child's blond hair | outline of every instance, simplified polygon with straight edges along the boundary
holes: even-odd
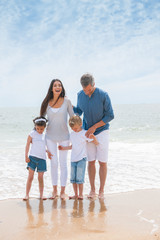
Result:
[[[70,117],[69,121],[69,125],[72,129],[73,126],[77,124],[78,125],[82,125],[82,119],[77,115]]]

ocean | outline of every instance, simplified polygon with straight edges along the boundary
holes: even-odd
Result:
[[[160,104],[127,104],[123,105],[114,105],[115,119],[110,124],[110,139],[109,150],[108,173],[105,189],[105,193],[118,193],[143,189],[151,189],[160,188]],[[1,128],[0,139],[0,200],[14,198],[23,198],[25,195],[25,189],[28,173],[26,166],[24,155],[26,141],[29,133],[33,128],[33,124],[32,119],[39,115],[39,108],[30,108],[24,107],[22,108],[0,108],[0,124]],[[49,196],[52,191],[52,187],[50,173],[50,161],[48,158],[47,163],[48,170],[44,175],[45,188],[44,189],[44,195]],[[31,197],[39,197],[38,183],[37,178],[37,173],[36,171],[30,194]],[[71,194],[72,190],[72,186],[69,181],[70,169],[70,151],[68,154],[68,181],[66,189],[66,194]],[[88,175],[86,171],[86,180],[84,186],[84,194],[89,193],[89,184]],[[99,181],[98,170],[99,166],[97,161],[96,166],[97,170],[96,177],[96,188],[98,193]]]

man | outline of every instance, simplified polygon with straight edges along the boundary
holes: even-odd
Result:
[[[93,132],[96,136],[99,143],[98,146],[91,142],[87,143],[88,163],[88,171],[91,190],[88,196],[90,198],[94,198],[96,194],[95,188],[95,184],[96,166],[95,167],[96,158],[99,162],[99,175],[100,179],[99,198],[104,198],[104,189],[107,173],[108,150],[109,136],[109,123],[114,117],[114,115],[110,99],[108,93],[96,87],[95,88],[95,84],[93,76],[89,74],[84,74],[80,80],[82,86],[82,90],[78,93],[77,106],[73,108],[75,113],[79,115],[83,114],[83,126],[86,131],[87,129],[86,136],[89,137]]]

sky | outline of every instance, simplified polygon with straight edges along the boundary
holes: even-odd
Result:
[[[66,90],[68,98],[70,98],[73,104],[76,104],[77,92],[81,90],[80,77],[85,73],[90,73],[94,76],[96,86],[108,92],[113,104],[160,103],[160,0],[84,0],[40,0],[35,1],[31,0],[0,0],[0,107],[40,106],[47,92],[51,80],[57,78],[62,81]]]

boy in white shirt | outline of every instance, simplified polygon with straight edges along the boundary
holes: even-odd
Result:
[[[78,116],[72,116],[69,120],[69,124],[72,130],[73,130],[70,135],[70,140],[72,145],[65,147],[60,145],[58,150],[67,150],[72,149],[71,156],[71,177],[70,182],[73,184],[74,196],[69,197],[69,199],[77,199],[83,200],[83,186],[85,174],[86,165],[87,153],[86,145],[87,141],[93,141],[98,146],[98,142],[95,136],[92,133],[88,138],[85,136],[86,130],[82,129],[82,119]],[[79,189],[79,193],[78,195],[78,191]]]

